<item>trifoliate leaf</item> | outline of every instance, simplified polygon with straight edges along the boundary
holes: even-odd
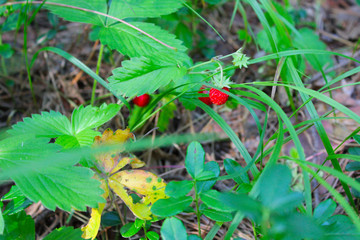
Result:
[[[80,106],[79,108],[74,110],[70,122],[67,117],[58,112],[51,111],[49,112],[42,112],[42,115],[35,114],[30,118],[24,118],[23,121],[16,124],[7,132],[14,136],[18,136],[23,135],[36,137],[59,138],[56,142],[66,148],[70,148],[80,146],[90,146],[92,143],[95,136],[100,135],[98,131],[91,130],[102,125],[116,115],[120,108],[117,104],[104,104],[99,107],[90,106],[86,107]]]
[[[144,57],[136,58],[122,62],[122,67],[113,70],[113,76],[108,78],[111,88],[120,94],[124,94],[127,96],[141,95],[147,93],[152,93],[161,87],[167,85],[171,81],[175,81],[185,75],[186,69],[178,65],[174,59],[161,53],[158,55],[154,55],[149,58]]]
[[[185,61],[188,57],[184,54],[180,54],[186,51],[186,47],[183,46],[180,40],[176,39],[175,35],[171,34],[170,33],[151,23],[137,22],[131,22],[131,24],[142,30],[166,44],[172,47],[176,48],[176,50],[171,49],[165,46],[145,35],[141,33],[137,30],[127,25],[123,24],[117,24],[109,27],[105,27],[101,29],[100,34],[100,39],[102,43],[108,45],[110,48],[115,49],[121,53],[130,57],[135,57],[148,56],[152,54],[156,54],[159,52],[166,52],[171,55],[177,56],[177,60],[181,62],[182,57]]]

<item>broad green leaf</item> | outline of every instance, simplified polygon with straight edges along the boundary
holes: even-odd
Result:
[[[81,106],[73,111],[71,118],[72,132],[76,135],[83,131],[87,129],[91,129],[96,128],[102,125],[110,120],[119,112],[120,108],[119,104],[103,104],[99,107],[87,106],[88,107]]]
[[[34,240],[35,238],[35,224],[33,219],[28,215],[26,215],[25,211],[21,211],[21,212],[11,215],[4,215],[3,218],[4,216],[5,227],[3,235],[0,235],[0,240]]]
[[[165,194],[170,197],[176,198],[181,197],[186,195],[190,192],[193,187],[193,183],[192,181],[184,180],[182,181],[172,181],[168,183],[165,190]]]
[[[70,240],[80,240],[84,239],[81,237],[82,232],[81,232],[80,228],[73,229],[75,228],[71,227],[64,227],[66,226],[59,228],[54,230],[42,240],[65,240],[63,239]]]
[[[139,22],[131,22],[131,24],[151,35],[166,44],[177,49],[176,51],[167,47],[151,38],[141,33],[137,30],[125,24],[118,24],[107,27],[103,27],[100,31],[99,35],[101,43],[109,46],[110,48],[115,49],[121,53],[130,57],[134,57],[149,56],[155,54],[159,54],[159,52],[165,52],[172,56],[177,56],[177,61],[181,62],[188,59],[184,53],[186,49],[180,40],[176,39],[175,35],[172,34],[151,23]]]
[[[127,1],[112,1],[109,12],[108,14],[121,19],[130,17],[133,18],[148,18],[158,17],[169,14],[176,11],[183,6],[181,1],[173,0],[129,0]]]
[[[19,186],[13,185],[8,193],[4,195],[2,199],[0,200],[4,201],[11,200],[6,206],[3,212],[4,215],[10,215],[19,212],[23,210],[33,203],[33,202],[26,198],[25,196],[18,187]]]
[[[87,146],[91,145],[95,136],[100,135],[98,131],[91,130],[102,125],[116,115],[120,108],[118,104],[104,104],[98,108],[98,107],[89,106],[85,107],[81,106],[77,109],[74,110],[71,119],[71,124],[67,117],[57,112],[52,111],[48,112],[44,112],[40,115],[36,114],[32,115],[32,118],[24,118],[23,121],[16,124],[7,132],[13,136],[24,135],[38,137],[45,137],[52,138],[61,137],[56,142],[66,148],[70,148],[78,146]]]
[[[161,199],[154,203],[151,209],[151,212],[155,215],[162,217],[166,217],[175,215],[181,212],[191,204],[193,200],[192,197],[188,196],[182,196],[184,197],[175,198]]]
[[[204,171],[204,168],[205,154],[204,150],[199,142],[194,142],[190,143],[187,149],[187,153],[185,159],[185,166],[188,172],[193,179],[196,179],[200,174],[200,173]]]
[[[289,168],[283,165],[274,165],[265,169],[258,180],[253,188],[252,192],[252,196],[258,197],[261,202],[266,206],[274,210],[286,210],[285,208],[289,209],[295,207],[302,202],[303,198],[302,194],[297,192],[290,192],[290,187],[292,176]],[[281,178],[278,177],[281,176]]]
[[[299,48],[300,49],[312,49],[325,50],[327,45],[320,40],[318,35],[312,30],[308,28],[303,28],[299,30],[299,34],[295,36],[293,43],[294,46]],[[329,68],[333,66],[334,64],[332,59],[327,56],[323,55],[305,55],[305,56],[311,65],[314,69],[320,71],[323,67]]]
[[[128,223],[121,227],[120,232],[122,236],[122,237],[126,237],[127,238],[131,237],[137,233],[141,228],[142,227],[137,227],[134,222],[129,222],[131,223]]]
[[[202,238],[197,235],[193,235],[195,234],[191,235],[188,235],[188,236],[187,240],[202,240]]]
[[[321,224],[334,214],[336,207],[336,203],[335,201],[331,199],[328,199],[322,202],[315,208],[313,216],[316,220],[317,222]]]
[[[262,205],[257,201],[252,199],[248,196],[244,194],[239,194],[228,192],[223,193],[213,190],[211,190],[200,194],[200,198],[206,205],[216,210],[221,211],[228,212],[239,211],[243,213],[248,216],[252,217],[256,221],[261,220],[261,213]]]
[[[97,202],[102,202],[105,200],[100,196],[103,191],[99,188],[100,182],[92,178],[94,173],[89,169],[81,167],[72,166],[80,160],[81,152],[68,154],[64,152],[59,152],[60,146],[53,144],[49,144],[47,139],[41,138],[27,140],[25,135],[19,137],[10,137],[0,142],[0,166],[4,171],[16,169],[20,174],[10,175],[10,176],[25,196],[35,202],[41,201],[46,207],[52,210],[59,206],[62,210],[70,211],[72,207],[81,210],[85,210],[87,206],[97,206]],[[48,164],[47,161],[54,161],[55,163]],[[25,169],[23,175],[21,169]]]
[[[215,221],[222,222],[227,222],[232,221],[232,214],[228,212],[220,211],[213,209],[206,209],[202,211],[203,214],[209,218]]]
[[[345,170],[348,171],[356,171],[360,170],[360,162],[350,162],[346,165]]]
[[[153,231],[148,231],[146,235],[149,240],[159,240],[160,238],[159,234]]]
[[[147,57],[132,58],[131,60],[122,61],[122,67],[113,70],[113,75],[108,78],[111,88],[116,92],[129,96],[141,95],[147,93],[151,94],[159,88],[167,85],[171,81],[175,81],[180,78],[186,73],[186,69],[178,65],[174,59],[160,52],[159,55],[154,55]]]
[[[37,114],[33,114],[31,118],[24,118],[22,122],[18,122],[18,123],[12,126],[12,129],[8,130],[8,133],[14,136],[25,135],[30,136],[28,135],[32,135],[35,137],[43,137],[54,138],[63,135],[72,135],[71,124],[67,117],[58,112],[51,111],[49,112],[42,112],[41,115]]]
[[[218,163],[214,161],[212,161],[207,163],[206,163],[204,167],[204,172],[211,172],[216,179],[220,174],[220,168]],[[210,180],[206,181],[202,181],[196,182],[196,187],[197,193],[204,192],[210,190],[212,187],[216,182],[216,180]]]
[[[320,240],[359,240],[360,238],[360,233],[349,218],[347,216],[343,215],[336,215],[329,218],[323,225],[324,230],[325,232],[324,236],[325,237]]]
[[[121,220],[117,212],[113,211],[112,212],[108,212],[104,213],[101,217],[101,224],[103,227],[107,227],[116,226],[120,224],[121,224]]]
[[[243,168],[239,163],[234,160],[228,158],[224,160],[224,164],[225,170],[229,175],[234,174],[242,170]],[[242,173],[239,177],[235,177],[234,180],[235,182],[239,184],[246,183],[250,183],[248,176],[245,172],[243,175]]]
[[[349,154],[356,155],[360,156],[360,148],[358,147],[353,147],[348,149],[349,153]]]
[[[164,221],[160,231],[162,239],[165,240],[182,240],[187,239],[187,236],[186,229],[183,223],[178,219],[174,217],[170,217],[172,218],[168,218]]]
[[[271,228],[269,232],[269,239],[289,239],[293,240],[312,239],[320,239],[324,236],[324,232],[322,228],[310,217],[306,215],[295,212],[292,212],[286,215],[275,215],[272,220]]]
[[[83,167],[70,166],[66,167],[49,168],[44,172],[40,170],[37,172],[13,178],[14,181],[27,197],[34,202],[41,201],[45,207],[54,210],[58,207],[66,211],[70,211],[73,208],[84,211],[87,206],[96,207],[99,202],[104,202],[104,199],[100,195],[104,192],[99,188],[100,182],[91,177],[95,174],[91,170]]]
[[[88,23],[96,25],[105,25],[105,17],[100,15],[95,14],[90,12],[83,11],[76,9],[72,9],[68,7],[64,7],[45,4],[44,7],[48,9],[53,13],[69,21],[76,22]],[[107,13],[107,7],[106,0],[94,0],[90,1],[84,0],[75,0],[77,1],[69,0],[52,0],[51,2],[60,4],[68,6],[72,6],[85,9],[96,11],[103,13]]]

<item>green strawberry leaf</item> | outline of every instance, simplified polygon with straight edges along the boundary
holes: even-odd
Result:
[[[0,236],[0,239],[5,239],[3,240],[9,239],[20,240],[34,240],[35,238],[35,224],[33,219],[23,211],[20,212],[12,215],[3,215],[5,226],[3,234],[3,235]]]
[[[81,210],[86,210],[86,206],[97,207],[99,202],[105,202],[101,195],[103,191],[100,187],[100,182],[92,178],[94,172],[86,168],[74,166],[89,149],[80,149],[75,152],[59,152],[60,146],[56,144],[49,144],[47,138],[42,138],[34,139],[30,137],[20,136],[18,137],[10,137],[0,142],[0,165],[3,171],[7,176],[5,177],[11,177],[22,192],[27,198],[35,202],[41,201],[44,206],[52,210],[58,207],[69,212],[73,208]]]
[[[90,0],[92,1],[84,0],[53,0],[50,2],[64,5],[64,7],[46,4],[43,6],[55,14],[69,21],[87,23],[97,25],[108,26],[117,21],[98,14],[70,8],[65,6],[73,6],[79,8],[87,9],[107,14],[120,19],[129,18],[139,18],[158,17],[162,15],[166,15],[176,11],[182,6],[182,2],[175,0],[143,0],[111,1],[108,12],[108,0]]]
[[[88,146],[92,144],[94,137],[101,134],[97,131],[91,130],[100,126],[115,116],[120,109],[120,106],[116,104],[104,104],[99,107],[88,106],[86,107],[81,106],[73,111],[71,121],[65,116],[58,112],[51,111],[49,112],[42,112],[41,115],[35,114],[30,118],[24,118],[22,122],[16,124],[7,132],[11,135],[16,136],[26,135],[27,136],[38,137],[57,138],[56,143],[61,145],[66,148],[71,148],[79,146]]]
[[[107,13],[107,7],[106,0],[94,0],[90,1],[86,0],[51,0],[52,3],[56,3],[64,5],[64,7],[52,5],[45,4],[44,7],[48,9],[53,13],[69,21],[87,23],[97,25],[105,25],[105,17],[100,15],[89,12],[83,11],[77,9],[73,9],[65,6],[65,5],[70,6],[87,9],[103,13]]]
[[[160,53],[158,55],[149,57],[150,58],[144,57],[134,58],[122,62],[122,67],[113,70],[113,75],[108,78],[110,85],[113,90],[129,97],[137,95],[141,95],[147,93],[151,94],[159,88],[167,85],[171,81],[175,81],[185,75],[186,69],[178,65],[173,57]]]
[[[80,228],[75,229],[72,227],[64,227],[66,226],[59,228],[54,230],[42,240],[64,240],[62,239],[71,240],[83,240],[82,236],[81,238],[82,232]]]
[[[138,28],[155,37],[159,40],[177,49],[177,51],[170,49],[156,41],[147,36],[143,34],[139,33],[139,31],[127,25],[123,24],[118,24],[108,27],[103,27],[100,32],[100,41],[104,44],[108,45],[110,48],[115,49],[121,53],[130,57],[135,57],[148,56],[152,54],[158,54],[158,52],[166,52],[171,55],[176,56],[178,60],[182,59],[186,60],[189,58],[184,54],[180,54],[186,51],[186,47],[183,46],[180,40],[176,39],[175,35],[171,34],[170,33],[151,23],[137,22],[131,22],[131,24]]]

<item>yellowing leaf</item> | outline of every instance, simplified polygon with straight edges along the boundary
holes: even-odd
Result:
[[[124,130],[122,130],[118,129],[115,133],[110,129],[105,130],[102,136],[96,136],[95,139],[93,146],[97,146],[107,144],[125,143],[128,139],[133,137],[133,135],[128,128]],[[121,161],[118,160],[121,158],[118,151],[107,152],[109,153],[97,154],[96,158],[102,166],[106,172],[110,173]],[[118,171],[121,168],[117,168]]]
[[[90,239],[91,238],[92,240],[97,236],[100,226],[101,219],[101,215],[105,207],[106,203],[99,203],[99,204],[98,208],[92,208],[91,217],[87,225],[80,229],[83,231],[82,238],[86,239]],[[106,184],[104,180],[102,180],[101,183],[101,188],[105,191],[102,195],[105,199],[108,197],[109,193],[109,189]]]
[[[150,172],[142,170],[130,170],[126,171],[122,171],[115,174],[110,178],[115,180],[129,189],[138,193],[144,196],[144,203],[148,204],[153,203],[159,199],[168,198],[165,194],[165,187],[166,185],[163,179]]]
[[[139,168],[144,166],[145,164],[144,162],[137,158],[133,158],[125,157],[126,158],[122,158],[119,162],[113,169],[111,172],[112,173],[114,173],[121,169],[128,164],[130,164],[132,168]]]
[[[135,216],[141,219],[146,220],[150,220],[151,218],[151,214],[149,206],[141,202],[137,203],[134,204],[131,196],[129,196],[126,190],[124,185],[122,185],[117,179],[113,179],[112,176],[109,180],[109,185],[112,190],[118,195],[129,208],[133,213]]]

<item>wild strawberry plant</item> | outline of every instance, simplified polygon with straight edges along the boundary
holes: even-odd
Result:
[[[335,150],[332,145],[321,121],[328,120],[328,112],[320,117],[312,101],[314,97],[346,115],[360,125],[360,117],[350,109],[327,96],[333,84],[360,71],[359,66],[338,76],[326,70],[334,64],[329,55],[337,55],[358,63],[356,59],[332,52],[325,51],[326,47],[312,30],[305,28],[298,30],[287,9],[277,2],[268,0],[252,1],[236,1],[236,7],[243,13],[243,3],[249,5],[255,12],[264,29],[251,39],[248,29],[244,29],[247,43],[254,39],[261,48],[270,54],[259,58],[251,59],[244,54],[246,47],[225,56],[214,57],[208,61],[193,63],[181,41],[172,34],[147,20],[176,12],[185,5],[192,11],[186,2],[170,0],[118,1],[95,0],[91,1],[55,0],[44,3],[32,1],[33,5],[11,2],[3,4],[0,13],[10,18],[14,12],[12,7],[19,7],[18,24],[24,23],[24,33],[29,24],[28,11],[36,12],[42,7],[48,9],[54,14],[69,21],[92,24],[99,32],[92,37],[99,39],[101,45],[96,73],[73,56],[59,48],[47,47],[40,49],[27,66],[29,71],[41,51],[50,51],[60,55],[83,70],[118,98],[123,103],[75,108],[69,120],[65,115],[53,111],[36,114],[14,125],[0,142],[0,155],[1,179],[11,179],[16,185],[1,199],[0,232],[7,239],[15,239],[26,235],[30,240],[35,238],[34,221],[23,211],[30,203],[40,201],[48,210],[59,208],[70,213],[91,207],[91,216],[87,225],[80,229],[61,227],[50,234],[44,239],[94,239],[98,234],[101,224],[101,216],[108,202],[118,208],[114,198],[119,197],[133,213],[135,220],[127,223],[122,219],[120,232],[123,237],[132,237],[142,229],[144,233],[142,239],[160,239],[158,233],[149,230],[153,221],[163,220],[160,234],[163,239],[213,239],[222,226],[226,229],[225,239],[231,239],[241,221],[245,219],[252,223],[254,236],[263,239],[359,239],[360,228],[357,204],[353,199],[359,196],[360,182],[343,173],[338,158],[347,158],[355,161],[348,164],[345,171],[358,171],[359,152],[351,148],[348,154],[340,156],[334,152],[348,139],[353,138],[357,141],[359,129],[353,131]],[[223,129],[246,163],[244,167],[232,159],[222,159],[221,163],[213,161],[205,163],[205,152],[199,142],[189,144],[185,160],[185,167],[189,176],[188,180],[165,183],[162,179],[147,171],[136,169],[144,165],[131,151],[132,137],[131,131],[138,129],[151,117],[159,113],[158,127],[164,132],[176,108],[177,99],[188,109],[201,108]],[[207,101],[218,105],[232,106],[243,105],[250,113],[255,122],[260,141],[255,154],[251,155],[234,131]],[[298,136],[312,126],[315,127],[328,155],[321,165],[306,161],[306,154]],[[263,61],[276,68],[276,74],[269,81],[263,80],[238,84],[230,80],[237,70]],[[126,57],[107,80],[102,79],[98,74],[104,48],[114,49]],[[116,131],[106,130],[101,134],[99,128],[117,114],[124,105],[130,110],[129,129]],[[329,192],[347,215],[334,215],[337,204],[331,198],[313,207],[310,175]],[[305,71],[306,63],[323,74],[326,84],[318,91],[306,88],[300,74]],[[284,88],[294,114],[289,117],[278,103],[261,90],[265,87]],[[183,223],[176,215],[185,213],[196,215],[198,235],[189,235]],[[286,165],[280,165],[278,160],[295,163],[301,171],[301,190],[297,192],[292,184],[293,173]],[[277,131],[265,142],[269,110],[275,111],[279,124]],[[324,180],[319,170],[340,179],[346,198]],[[311,118],[295,126],[291,118],[304,107]],[[214,187],[218,181],[231,180],[234,188],[221,191]],[[213,221],[212,229],[207,232],[201,230],[201,220],[204,216]],[[0,43],[2,60],[11,56],[11,46]],[[282,146],[291,140],[295,148],[288,154],[282,154]],[[2,25],[2,32],[16,28],[8,19]],[[298,94],[303,105],[296,107],[293,95]],[[118,144],[116,148],[106,149],[105,143]],[[334,168],[323,165],[329,159]],[[263,122],[258,118],[258,112],[265,116]],[[228,57],[233,61],[229,66],[225,61]],[[152,95],[144,100],[137,97]],[[128,104],[132,98],[135,106]],[[131,170],[123,169],[130,164]],[[93,91],[92,106],[95,101]],[[32,82],[29,74],[30,89]]]

